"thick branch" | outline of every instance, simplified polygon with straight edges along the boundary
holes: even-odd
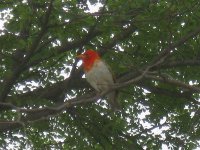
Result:
[[[25,125],[21,122],[17,121],[0,121],[0,132],[4,132],[9,130],[13,130],[24,126]]]
[[[196,59],[188,59],[190,60],[185,60],[175,61],[171,61],[168,63],[162,65],[157,68],[159,68],[163,69],[167,68],[180,67],[184,67],[188,66],[189,67],[200,66],[200,60]]]
[[[160,77],[152,75],[147,75],[146,73],[145,78],[153,80],[151,79],[155,80],[160,81],[162,81],[162,82],[177,86],[178,87],[180,87],[184,89],[187,89],[193,92],[194,93],[200,93],[200,87],[193,86],[182,82],[177,80],[167,78],[163,77]]]
[[[189,91],[182,92],[168,89],[164,88],[157,87],[153,85],[146,84],[142,82],[138,82],[140,83],[136,83],[136,85],[145,89],[152,93],[156,94],[157,95],[163,95],[163,96],[176,98],[176,100],[182,99],[186,99],[195,103],[195,105],[197,101],[194,101],[196,100],[192,98],[192,95],[193,93]]]

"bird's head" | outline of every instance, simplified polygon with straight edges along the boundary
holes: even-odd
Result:
[[[83,62],[83,67],[85,71],[89,71],[92,67],[95,61],[100,60],[100,56],[99,56],[98,52],[97,52],[93,50],[87,50],[82,54],[78,55],[77,58],[80,58]]]

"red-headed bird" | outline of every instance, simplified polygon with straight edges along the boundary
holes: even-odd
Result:
[[[107,64],[102,60],[97,52],[93,50],[88,50],[82,54],[77,56],[77,57],[81,59],[83,63],[83,67],[85,74],[86,79],[93,88],[99,93],[100,93],[107,90],[112,86],[114,85],[114,79],[110,70]],[[108,100],[108,102],[112,110],[119,110],[119,105],[117,99],[117,91],[113,91],[109,93],[106,96]]]

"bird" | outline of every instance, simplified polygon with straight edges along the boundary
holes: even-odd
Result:
[[[115,82],[110,68],[101,58],[98,52],[94,50],[88,49],[90,50],[87,50],[83,53],[77,56],[78,58],[82,60],[83,69],[84,71],[87,82],[99,93],[101,93],[107,90],[113,86]],[[118,91],[117,90],[113,90],[115,91],[112,91],[106,95],[107,101],[112,110],[115,111],[120,110],[120,106],[118,101],[117,99],[118,95]]]

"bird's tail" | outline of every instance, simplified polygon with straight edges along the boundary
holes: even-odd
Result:
[[[114,91],[110,93],[107,94],[109,95],[105,96],[108,98],[108,102],[110,106],[113,111],[117,111],[121,110],[121,109],[118,99],[118,95],[119,95],[118,91]]]

